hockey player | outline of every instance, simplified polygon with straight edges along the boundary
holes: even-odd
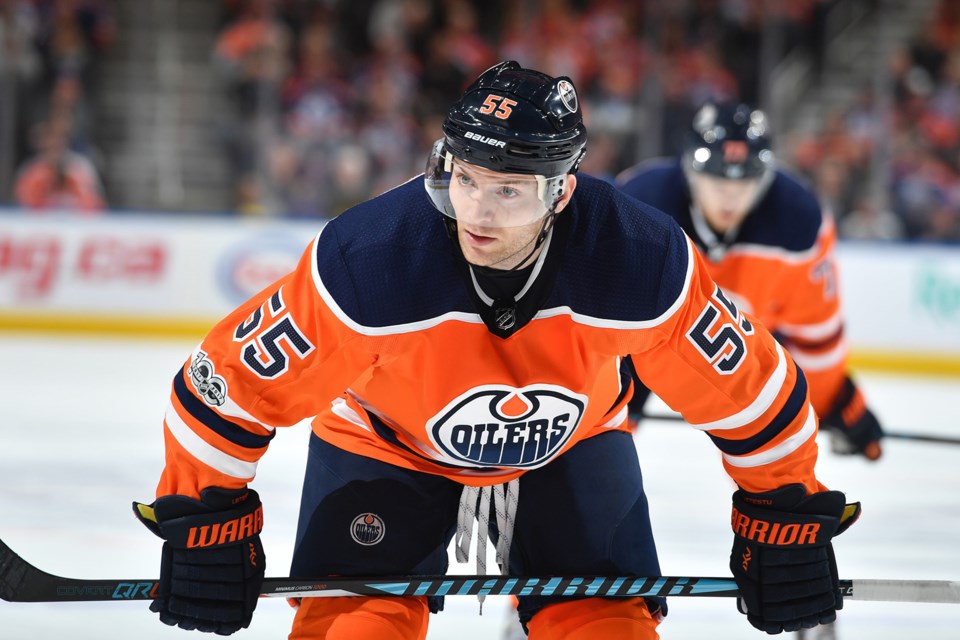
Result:
[[[814,194],[790,175],[776,168],[765,114],[746,105],[731,103],[707,103],[695,114],[687,147],[680,159],[641,164],[618,175],[617,184],[626,193],[670,215],[679,223],[706,259],[706,269],[736,306],[758,318],[788,349],[808,380],[812,404],[821,418],[821,426],[832,430],[834,450],[877,460],[881,454],[882,428],[847,371],[847,355],[836,270],[833,255],[836,233],[832,217],[823,212]],[[649,391],[640,387],[631,402],[631,413],[639,416]]]
[[[726,470],[739,486],[733,497],[733,547],[730,566],[741,591],[741,608],[755,627],[775,634],[831,620],[842,604],[831,540],[856,520],[860,507],[819,483],[814,473],[817,424],[803,376],[785,350],[715,285],[692,244],[670,218],[577,171],[587,142],[574,83],[504,62],[484,72],[450,109],[424,174],[342,214],[323,227],[294,271],[248,301],[213,328],[176,375],[164,426],[166,462],[153,505],[135,504],[136,515],[163,540],[160,590],[151,607],[166,624],[227,635],[250,624],[265,566],[259,535],[265,515],[250,482],[276,428],[314,416],[291,574],[295,576],[433,574],[446,572],[448,544],[477,518],[498,545],[505,573],[524,574],[660,575],[635,446],[625,424],[631,383],[619,373],[621,358],[632,355],[641,379],[717,444]],[[518,611],[532,639],[654,638],[666,605],[656,598],[574,598],[521,596]],[[442,598],[302,598],[290,637],[365,640],[423,639]]]

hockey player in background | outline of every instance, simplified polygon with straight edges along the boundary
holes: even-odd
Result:
[[[833,253],[837,235],[832,217],[822,210],[814,193],[775,165],[765,113],[743,104],[710,102],[702,106],[694,117],[687,147],[679,159],[644,163],[622,173],[616,180],[622,191],[672,216],[695,243],[710,274],[736,306],[757,318],[785,345],[807,378],[813,405],[821,420],[821,427],[831,430],[833,447],[837,452],[862,455],[871,461],[880,458],[883,431],[848,372],[839,287]],[[642,405],[650,391],[639,386],[630,407],[634,416],[642,415]]]
[[[753,626],[774,634],[833,620],[842,603],[831,539],[853,524],[860,510],[815,478],[817,418],[809,403],[806,379],[785,350],[716,286],[693,245],[673,220],[597,179],[576,173],[588,140],[576,90],[568,77],[554,78],[507,61],[485,71],[450,109],[424,174],[344,213],[323,227],[295,270],[231,313],[210,332],[176,375],[164,425],[166,464],[152,505],[134,503],[137,516],[163,540],[159,594],[150,606],[166,624],[227,635],[249,625],[266,567],[259,535],[265,516],[251,482],[276,428],[314,417],[291,572],[292,576],[438,574],[448,570],[447,548],[455,536],[466,550],[476,515],[480,536],[490,535],[510,575],[660,575],[636,451],[626,420],[631,380],[621,375],[621,358],[631,355],[641,380],[715,443],[734,482],[731,569],[741,592],[740,608]],[[532,639],[653,639],[666,609],[662,599],[521,596],[518,612]],[[443,598],[335,597],[301,599],[290,638],[380,640],[425,639],[430,612],[440,611]]]

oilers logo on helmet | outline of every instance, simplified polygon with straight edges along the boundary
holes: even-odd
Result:
[[[457,465],[533,468],[543,465],[560,451],[578,426],[585,410],[587,399],[564,388],[551,385],[533,385],[519,389],[502,385],[490,385],[474,389],[454,400],[428,422],[427,427],[433,445],[444,454],[444,461]]]
[[[560,80],[557,84],[557,91],[562,104],[568,109],[570,113],[576,113],[579,107],[577,93],[572,83],[566,80]]]
[[[191,381],[200,396],[208,404],[215,406],[221,406],[226,402],[227,392],[227,384],[223,377],[216,375],[214,366],[204,351],[198,351],[190,365],[188,371]]]

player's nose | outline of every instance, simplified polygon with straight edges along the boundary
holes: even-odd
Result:
[[[458,217],[471,224],[482,226],[492,220],[494,216],[494,211],[485,198],[480,194],[474,193],[468,198],[462,214],[458,210]]]

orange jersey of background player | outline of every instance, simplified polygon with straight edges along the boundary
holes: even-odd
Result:
[[[631,383],[620,375],[620,360],[631,354],[641,380],[696,427],[707,432],[721,452],[725,469],[744,490],[759,492],[798,482],[811,493],[822,489],[814,475],[817,419],[809,404],[806,381],[787,352],[755,319],[741,312],[711,279],[708,266],[673,220],[597,179],[581,175],[569,206],[559,216],[526,288],[515,302],[513,327],[497,326],[499,315],[479,290],[470,266],[461,258],[418,178],[342,214],[323,228],[294,271],[247,302],[214,327],[175,378],[165,428],[167,462],[157,493],[196,496],[204,486],[243,487],[256,473],[256,464],[276,430],[310,417],[317,436],[341,449],[472,485],[497,485],[545,464],[580,441],[609,429],[625,429]]]
[[[833,255],[836,233],[832,217],[823,213],[814,195],[784,171],[777,171],[768,190],[732,236],[720,242],[702,220],[691,213],[691,200],[680,161],[651,163],[619,176],[617,182],[625,192],[671,215],[694,240],[706,259],[706,267],[713,278],[740,308],[756,317],[785,344],[809,381],[810,395],[815,409],[821,416],[829,413],[845,379],[848,351],[844,335],[836,266]]]

